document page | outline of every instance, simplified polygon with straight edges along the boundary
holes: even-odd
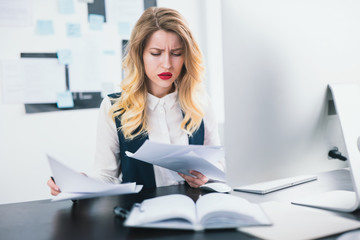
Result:
[[[204,228],[235,228],[241,226],[268,225],[272,224],[270,220],[266,215],[259,204],[250,203],[249,201],[243,198],[228,194],[216,193],[210,193],[200,197],[197,201],[196,205],[197,211],[197,215],[201,223]]]
[[[53,198],[54,201],[58,200],[75,199],[87,198],[99,196],[115,195],[132,193],[136,193],[140,191],[143,185],[136,185],[136,183],[116,184],[106,183],[93,179],[71,169],[61,163],[52,157],[48,155],[48,159],[50,167],[52,171],[54,179],[56,183],[59,187],[61,191],[59,195]]]
[[[126,152],[127,156],[162,167],[191,176],[189,172],[191,170],[195,170],[200,172],[209,178],[215,180],[225,181],[225,173],[214,164],[224,158],[224,152],[221,146],[190,145],[176,145],[159,143],[147,140],[139,149],[136,153]]]

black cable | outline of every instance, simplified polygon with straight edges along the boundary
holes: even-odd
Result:
[[[346,161],[347,159],[346,157],[342,155],[342,154],[338,149],[336,146],[335,148],[334,148],[328,152],[328,156],[333,159],[338,159],[342,161]]]

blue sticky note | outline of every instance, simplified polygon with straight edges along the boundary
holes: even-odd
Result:
[[[67,36],[70,37],[81,37],[81,26],[80,24],[72,23],[68,23],[66,26]]]
[[[115,55],[115,50],[111,50],[109,49],[107,50],[103,50],[103,54],[106,55]]]
[[[103,15],[93,14],[89,14],[89,19],[90,29],[93,30],[98,30],[96,31],[102,30],[104,21],[104,17]]]
[[[119,25],[119,34],[125,36],[130,36],[130,23],[128,22],[119,22],[118,27]]]
[[[61,92],[57,93],[57,107],[60,108],[72,108],[74,107],[74,103],[72,95],[73,94],[69,91],[64,91],[66,92]]]
[[[62,49],[57,51],[57,55],[58,59],[61,64],[67,65],[72,63],[72,53],[70,49]]]
[[[36,25],[36,34],[41,35],[52,35],[54,34],[53,21],[51,20],[37,20]]]
[[[59,13],[64,14],[74,14],[75,12],[74,1],[72,0],[58,0]]]

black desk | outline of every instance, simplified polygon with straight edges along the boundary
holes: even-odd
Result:
[[[178,193],[185,194],[195,200],[202,194],[207,193],[199,189],[193,189],[184,185],[180,186],[160,187],[156,189],[148,190],[143,190],[137,194],[124,195],[81,200],[75,205],[71,201],[53,202],[46,200],[0,205],[0,239],[34,239],[38,240],[45,239],[102,239],[106,240],[117,239],[169,239],[173,240],[180,239],[227,239],[257,239],[235,230],[216,230],[200,232],[173,230],[145,229],[141,229],[127,228],[123,227],[123,220],[113,214],[113,210],[114,206],[121,206],[129,210],[135,202],[140,202],[145,199],[157,196]],[[318,180],[313,182],[308,183],[265,195],[259,195],[235,192],[234,194],[245,198],[253,202],[262,202],[274,200],[288,202],[300,196],[323,191],[323,192],[337,189],[352,190],[349,172],[343,169],[319,174]],[[360,219],[360,211],[351,214],[343,213],[336,213],[352,219]],[[336,239],[335,235],[325,239]]]

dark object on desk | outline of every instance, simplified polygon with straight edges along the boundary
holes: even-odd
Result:
[[[115,206],[117,207],[114,207],[113,211],[115,215],[116,216],[120,217],[124,219],[126,219],[128,217],[129,213],[129,211],[119,206]]]

